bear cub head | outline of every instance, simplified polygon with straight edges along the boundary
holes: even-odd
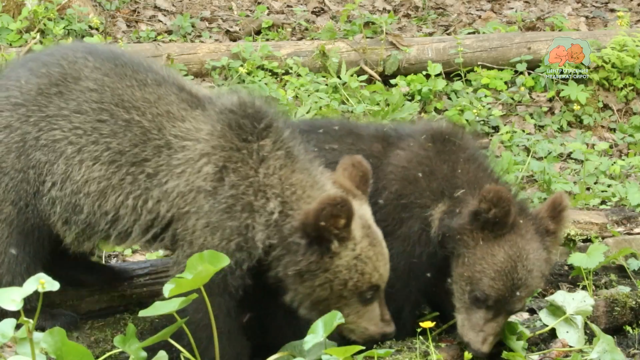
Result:
[[[458,206],[441,205],[433,214],[434,231],[447,235],[455,243],[447,245],[453,248],[450,284],[453,296],[458,333],[469,349],[478,357],[487,356],[500,337],[502,328],[511,315],[525,308],[527,299],[532,296],[537,289],[542,288],[554,261],[554,256],[562,242],[562,234],[569,206],[568,197],[563,193],[556,193],[534,211],[529,211],[525,205],[515,199],[508,188],[501,185],[489,184]]]
[[[281,266],[286,292],[283,300],[295,308],[302,317],[313,320],[333,310],[339,310],[346,321],[336,329],[338,334],[358,343],[369,343],[391,339],[395,333],[395,326],[385,301],[385,290],[390,270],[389,253],[382,233],[375,221],[368,199],[372,184],[372,169],[370,163],[359,155],[343,156],[332,175],[332,183],[338,191],[324,195],[303,213],[299,221],[300,228],[305,244],[301,249],[302,254],[290,263]]]

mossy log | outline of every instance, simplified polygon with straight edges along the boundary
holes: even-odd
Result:
[[[410,38],[403,38],[399,35],[388,34],[384,40],[376,39],[317,41],[291,41],[260,43],[253,46],[269,45],[274,52],[279,52],[283,57],[273,57],[274,61],[281,62],[289,58],[298,57],[312,72],[324,71],[325,67],[322,54],[335,53],[345,62],[348,68],[365,65],[368,71],[361,68],[360,73],[383,73],[385,61],[398,61],[398,66],[392,75],[405,75],[418,73],[427,70],[429,62],[442,64],[445,74],[459,70],[460,66],[471,67],[479,65],[500,66],[513,66],[510,60],[519,57],[528,56],[532,57],[527,62],[530,68],[536,67],[542,61],[554,39],[561,36],[569,36],[576,39],[593,40],[592,52],[607,44],[623,30],[597,30],[599,31],[557,32],[526,32]],[[233,58],[237,57],[231,50],[240,43],[228,42],[224,43],[165,43],[127,44],[123,49],[135,52],[142,56],[165,62],[169,59],[185,65],[189,74],[198,77],[206,75],[207,71],[205,67],[208,61],[218,61],[224,57]],[[461,64],[456,63],[459,48],[463,49]],[[4,49],[5,52],[20,52],[22,49]],[[399,53],[401,58],[391,58],[392,53]],[[637,30],[626,30],[630,34],[638,34]]]

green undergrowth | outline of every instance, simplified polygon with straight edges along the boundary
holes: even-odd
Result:
[[[277,62],[278,54],[273,53],[268,44],[240,44],[234,50],[236,58],[209,62],[206,66],[216,87],[243,86],[272,97],[295,118],[306,118],[318,116],[343,116],[362,121],[388,122],[409,121],[417,116],[432,118],[442,117],[491,137],[490,154],[497,170],[536,205],[556,191],[565,191],[572,195],[574,206],[592,208],[618,206],[640,207],[639,171],[640,105],[635,99],[640,87],[638,68],[640,37],[620,35],[607,47],[591,55],[595,67],[588,70],[589,79],[552,79],[544,75],[557,70],[557,66],[541,66],[533,71],[527,70],[522,59],[513,59],[513,69],[464,69],[450,76],[444,76],[441,64],[430,63],[427,70],[422,73],[392,78],[383,82],[371,80],[369,75],[342,66],[339,58],[323,49],[318,49],[317,59],[325,64],[325,72],[312,72],[295,59]]]
[[[200,360],[201,356],[186,322],[188,318],[181,318],[177,312],[188,306],[197,298],[201,296],[207,307],[214,347],[215,359],[220,360],[219,345],[214,313],[210,303],[210,297],[219,294],[207,294],[205,286],[213,276],[232,262],[225,254],[211,250],[193,254],[187,261],[184,271],[168,281],[163,288],[164,300],[157,301],[147,308],[139,311],[138,318],[153,318],[162,316],[175,318],[176,322],[141,341],[135,319],[126,319],[126,330],[120,332],[115,336],[100,340],[112,342],[111,350],[104,350],[96,355],[81,343],[71,340],[64,329],[55,327],[43,332],[35,330],[46,293],[58,291],[61,287],[58,282],[44,273],[39,273],[32,276],[19,286],[0,288],[0,308],[20,314],[19,318],[8,318],[0,321],[0,348],[9,342],[13,344],[14,354],[6,356],[0,351],[0,359],[15,360],[45,360],[49,357],[61,360],[104,360],[123,353],[136,360],[169,360],[167,353],[163,349],[156,354],[149,354],[146,349],[160,342],[167,341],[179,350],[181,359]],[[327,338],[346,321],[340,312],[334,310],[317,319],[311,326],[303,339],[285,344],[277,353],[272,355],[268,360],[361,360],[365,358],[384,358],[394,353],[394,349],[373,349],[365,351],[365,347],[356,345],[339,347]],[[23,308],[25,299],[30,296],[39,296],[38,306],[33,317],[27,316]],[[184,331],[191,346],[186,348],[174,341],[171,337],[178,331]]]

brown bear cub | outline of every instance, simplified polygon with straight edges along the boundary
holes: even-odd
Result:
[[[371,165],[361,156],[346,154],[331,172],[304,146],[298,136],[285,126],[287,119],[256,98],[232,92],[213,95],[193,86],[172,70],[109,46],[78,43],[54,46],[10,63],[0,77],[0,287],[19,285],[29,277],[43,270],[77,285],[89,280],[72,272],[94,265],[98,282],[101,276],[118,277],[98,264],[92,265],[83,255],[92,252],[100,240],[109,240],[120,245],[147,244],[175,250],[175,272],[182,272],[189,255],[209,248],[230,256],[231,264],[216,275],[206,287],[214,309],[223,360],[248,360],[250,348],[242,330],[244,312],[240,298],[250,282],[250,272],[260,264],[267,264],[269,281],[278,281],[284,288],[283,300],[303,318],[313,320],[334,309],[342,312],[347,322],[339,328],[342,335],[359,342],[392,337],[395,329],[383,296],[389,273],[389,256],[383,236],[374,219],[368,200],[372,179]],[[201,297],[187,308],[188,324],[204,359],[212,359],[214,354],[210,323]],[[44,308],[43,318],[48,327],[68,324],[72,314]],[[59,254],[70,264],[60,264]]]
[[[524,307],[527,298],[543,285],[552,266],[554,253],[560,245],[569,202],[565,193],[556,193],[535,210],[530,211],[525,203],[516,199],[511,190],[490,167],[487,156],[477,145],[476,139],[462,128],[445,121],[392,124],[358,123],[344,120],[310,119],[291,124],[325,161],[327,167],[335,166],[343,154],[358,153],[370,161],[375,175],[370,200],[378,224],[385,235],[391,258],[391,273],[386,292],[387,303],[397,327],[396,340],[414,336],[425,306],[442,314],[445,322],[455,317],[459,336],[477,356],[485,356],[499,339],[501,329],[508,317]],[[288,342],[304,336],[308,323],[297,322],[293,312],[277,300],[278,288],[261,289],[260,294],[271,293],[268,313],[253,309],[245,330],[255,341],[254,358],[263,357]]]

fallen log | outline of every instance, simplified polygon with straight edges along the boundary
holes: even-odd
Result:
[[[405,38],[390,34],[383,40],[378,39],[366,40],[294,41],[251,43],[230,42],[226,43],[147,43],[125,44],[124,49],[164,63],[169,59],[186,66],[190,75],[201,77],[207,74],[205,66],[208,61],[218,61],[224,57],[237,58],[232,49],[239,45],[252,45],[255,49],[266,44],[275,52],[279,52],[282,56],[273,58],[274,61],[282,62],[290,58],[296,57],[300,58],[304,66],[315,72],[324,70],[324,64],[318,54],[335,52],[349,69],[363,64],[371,71],[382,74],[385,61],[399,61],[391,58],[395,51],[400,57],[397,70],[392,75],[408,75],[427,70],[429,62],[440,63],[446,72],[457,71],[461,66],[470,67],[479,65],[500,66],[514,66],[509,61],[517,57],[532,56],[527,62],[530,68],[536,67],[542,61],[554,39],[558,37],[571,37],[576,39],[593,40],[600,44],[591,44],[592,51],[608,44],[622,30],[599,30],[595,31],[561,32],[527,32],[412,38]],[[20,53],[22,48],[0,48],[0,53]],[[462,64],[456,63],[459,48],[464,49],[462,56],[463,60]],[[626,30],[626,34],[635,35],[640,34],[637,30]]]
[[[144,308],[162,297],[162,289],[164,285],[170,278],[170,258],[161,259],[118,263],[109,265],[127,270],[127,275],[124,281],[116,286],[107,287],[98,285],[91,288],[62,288],[57,292],[48,293],[44,298],[43,306],[53,308],[63,308],[72,309],[85,320],[90,319],[105,318],[110,316]]]
[[[44,306],[72,309],[84,318],[88,319],[101,318],[146,307],[162,297],[162,287],[170,278],[170,258],[120,263],[109,265],[129,269],[129,277],[122,283],[117,286],[109,287],[81,288],[67,288],[60,291],[48,294],[45,298]],[[636,233],[640,228],[640,213],[622,209],[612,209],[599,211],[571,210],[571,225],[566,237],[573,239],[578,235],[586,237],[595,234],[603,238],[607,238],[613,251],[616,247],[615,241],[622,240],[625,246],[634,247],[640,251],[640,237],[613,237],[607,225],[622,234]],[[558,257],[557,269],[554,273],[552,281],[572,283],[579,279],[568,279],[568,270],[564,270],[564,261],[569,254],[568,250],[561,248]],[[582,246],[579,250],[586,251],[586,247]]]

